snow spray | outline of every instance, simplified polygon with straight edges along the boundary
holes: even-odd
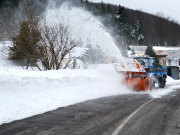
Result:
[[[84,10],[80,8],[74,7],[70,7],[66,1],[65,3],[60,6],[61,7],[52,8],[54,4],[52,2],[51,5],[47,11],[45,17],[45,18],[49,25],[54,25],[60,22],[59,21],[57,18],[61,19],[62,18],[68,25],[72,33],[72,38],[77,39],[82,39],[80,40],[84,43],[83,44],[85,48],[85,45],[90,44],[93,46],[97,46],[96,45],[100,46],[102,50],[105,55],[105,57],[114,58],[118,60],[123,60],[123,58],[119,50],[115,44],[112,37],[111,36],[106,30],[106,29],[100,21],[89,12]]]

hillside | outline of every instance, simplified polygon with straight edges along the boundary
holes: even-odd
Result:
[[[127,20],[131,27],[135,29],[135,17],[139,18],[140,22],[141,22],[142,26],[141,30],[145,40],[146,41],[142,44],[146,45],[147,43],[151,43],[152,45],[167,46],[178,46],[180,43],[180,36],[179,38],[180,32],[180,26],[178,22],[170,17],[171,16],[167,16],[162,13],[157,13],[157,15],[153,15],[142,11],[129,9],[129,8],[124,7],[124,12],[125,12],[127,16]],[[113,5],[101,2],[102,3],[96,3],[85,1],[84,2],[84,6],[96,16],[100,15],[105,21],[104,20],[104,25],[110,28],[115,27],[111,30],[117,35],[119,35],[117,23],[112,19],[114,19],[114,15],[117,11],[118,9],[118,5]],[[131,38],[128,38],[128,39],[125,44],[130,45],[128,44],[134,45],[138,45],[138,43],[134,42],[133,43]]]

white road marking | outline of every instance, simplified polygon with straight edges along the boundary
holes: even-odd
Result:
[[[118,134],[120,131],[129,120],[141,109],[149,103],[153,101],[155,99],[151,99],[151,100],[147,102],[142,105],[132,113],[120,124],[112,134],[113,135],[118,135]]]

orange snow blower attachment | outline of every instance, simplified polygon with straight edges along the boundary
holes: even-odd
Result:
[[[145,68],[141,66],[137,60],[133,60],[133,62],[131,63],[121,63],[123,62],[117,63],[113,63],[115,70],[119,73],[124,75],[124,79],[123,83],[126,84],[127,87],[131,89],[142,91],[148,91],[150,87],[150,80],[146,72]]]

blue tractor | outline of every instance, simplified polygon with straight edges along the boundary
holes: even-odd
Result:
[[[134,57],[134,59],[136,59],[141,65],[145,67],[147,73],[150,79],[150,89],[151,91],[154,87],[155,89],[155,84],[157,81],[159,88],[164,88],[166,83],[167,73],[167,67],[163,67],[160,65],[156,65],[155,58],[153,57]]]

